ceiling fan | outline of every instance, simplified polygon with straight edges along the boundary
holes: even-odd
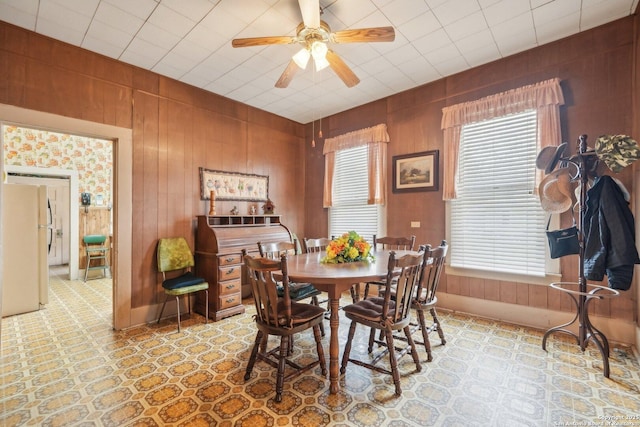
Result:
[[[379,27],[345,30],[332,32],[328,24],[320,19],[321,8],[320,10],[319,0],[298,0],[303,20],[298,26],[295,36],[280,36],[241,38],[232,40],[232,47],[243,47],[278,44],[290,44],[297,43],[303,46],[292,58],[284,71],[274,86],[285,89],[289,84],[299,69],[305,69],[310,59],[312,57],[317,71],[329,66],[348,87],[353,87],[361,81],[350,68],[335,52],[328,48],[327,43],[389,42],[394,41],[395,35],[393,27]]]

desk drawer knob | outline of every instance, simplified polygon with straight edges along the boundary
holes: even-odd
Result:
[[[228,262],[230,262],[234,261],[234,258],[233,257],[230,257],[226,258],[227,263]]]
[[[227,270],[226,274],[228,275],[233,273],[235,269],[236,268],[231,268]]]

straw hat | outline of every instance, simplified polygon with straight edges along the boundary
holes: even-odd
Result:
[[[565,152],[567,146],[567,142],[563,142],[563,143],[557,146],[549,146],[542,149],[539,153],[536,160],[536,167],[539,169],[544,170],[547,175],[554,170],[559,160]]]
[[[539,186],[539,195],[542,208],[547,212],[552,213],[562,213],[570,209],[572,206],[571,171],[571,167],[564,167],[547,175],[542,181]]]

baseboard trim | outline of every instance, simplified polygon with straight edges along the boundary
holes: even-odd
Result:
[[[543,330],[571,321],[576,313],[563,312],[501,302],[486,300],[457,295],[442,293],[438,293],[438,307],[454,311],[530,327]],[[633,323],[617,319],[605,318],[591,315],[590,319],[593,325],[605,335],[610,343],[618,343],[637,347],[640,340],[640,328]],[[577,324],[567,328],[572,331],[577,331]]]

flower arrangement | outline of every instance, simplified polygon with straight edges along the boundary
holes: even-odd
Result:
[[[374,256],[370,253],[371,245],[354,231],[350,231],[333,240],[326,248],[326,255],[321,262],[326,263],[345,263],[361,261],[374,260]]]

